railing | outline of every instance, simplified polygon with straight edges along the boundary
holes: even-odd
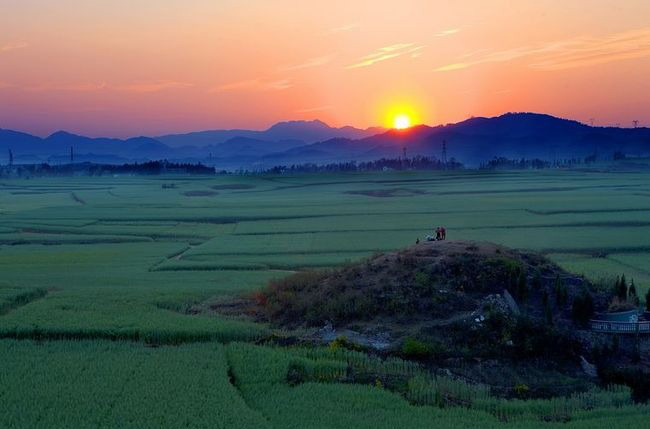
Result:
[[[619,322],[613,321],[591,320],[590,323],[592,331],[612,333],[625,333],[632,334],[641,333],[646,334],[650,333],[650,321],[632,322]]]

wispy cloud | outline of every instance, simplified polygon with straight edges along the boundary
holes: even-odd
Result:
[[[192,83],[168,80],[158,80],[154,81],[147,81],[115,86],[114,89],[121,91],[140,93],[148,93],[174,89],[186,89],[195,86]]]
[[[435,36],[439,37],[443,37],[452,35],[460,32],[460,28],[452,28],[454,29],[449,29],[441,31],[435,34]]]
[[[320,106],[307,108],[295,110],[295,113],[308,113],[322,111],[331,109],[333,107],[330,105],[322,105],[324,106]]]
[[[612,34],[608,36],[599,38],[578,38],[555,46],[551,46],[552,50],[545,55],[541,56],[530,66],[537,69],[554,70],[594,65],[614,61],[650,56],[650,28]]]
[[[82,83],[60,84],[45,83],[33,86],[27,86],[23,87],[24,90],[33,92],[56,91],[86,92],[102,90],[108,88],[106,82],[95,83],[91,82],[84,82]]]
[[[352,23],[341,26],[328,29],[328,33],[332,33],[333,34],[351,31],[360,28],[360,24],[356,23]]]
[[[185,89],[193,86],[193,84],[167,80],[155,80],[157,81],[138,82],[126,84],[115,85],[111,85],[105,82],[88,82],[65,84],[43,84],[35,86],[29,86],[22,88],[28,91],[42,92],[43,91],[59,91],[82,92],[89,92],[107,90],[141,93],[150,93],[173,89]]]
[[[289,71],[303,69],[307,68],[316,67],[327,64],[334,58],[331,54],[326,56],[322,56],[309,59],[301,63],[282,67],[281,70],[285,71]]]
[[[249,80],[244,80],[220,85],[212,88],[209,92],[245,91],[271,91],[282,90],[290,88],[292,85],[290,81],[285,79],[279,80],[268,81],[257,79],[251,79]]]
[[[345,68],[350,69],[370,66],[379,62],[394,58],[406,54],[415,54],[419,51],[424,48],[424,46],[411,43],[404,43],[402,44],[396,44],[380,48],[374,52],[359,59],[359,62],[350,65]]]
[[[650,56],[650,27],[597,37],[579,37],[543,44],[523,46],[506,50],[486,52],[479,52],[463,56],[464,61],[448,64],[434,69],[434,71],[442,72],[462,69],[481,64],[504,62],[526,58],[530,61],[528,65],[535,69],[549,71],[596,65],[609,62]]]
[[[443,72],[457,70],[463,69],[468,67],[472,65],[479,64],[477,63],[466,63],[460,62],[458,63],[453,63],[442,66],[435,69],[434,70],[434,71],[439,72]]]
[[[24,42],[13,42],[11,43],[7,43],[3,45],[0,45],[0,52],[6,52],[19,49],[25,48],[29,46],[28,43]]]

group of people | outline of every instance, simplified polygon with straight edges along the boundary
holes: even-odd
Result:
[[[433,236],[429,235],[426,236],[426,240],[429,241],[439,241],[446,240],[446,229],[441,226],[436,228],[436,231],[435,229],[436,234],[435,239]],[[418,239],[416,239],[416,244],[419,244],[420,241],[418,237]]]

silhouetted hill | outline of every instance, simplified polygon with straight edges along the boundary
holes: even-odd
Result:
[[[39,148],[43,141],[38,137],[26,133],[5,129],[0,129],[0,148],[5,152],[13,147],[20,147],[29,150]]]
[[[8,158],[8,148],[14,152],[14,162],[34,162],[69,158],[70,147],[74,148],[75,155],[90,161],[101,162],[108,159],[139,161],[166,159],[185,162],[202,162],[228,169],[246,169],[267,168],[279,165],[310,163],[332,163],[352,161],[365,161],[402,156],[404,149],[408,157],[421,156],[441,158],[443,145],[446,141],[448,159],[453,158],[469,166],[474,166],[497,157],[539,159],[550,161],[585,157],[596,155],[600,160],[611,159],[614,152],[619,151],[628,155],[650,155],[650,128],[638,128],[590,127],[578,122],[535,113],[509,113],[493,118],[473,118],[457,123],[432,127],[420,125],[404,130],[386,130],[379,128],[358,129],[353,127],[333,128],[321,121],[297,121],[281,122],[264,131],[238,130],[219,130],[157,137],[136,137],[125,140],[110,138],[92,138],[59,131],[43,139],[20,132],[0,129],[0,163]]]
[[[495,118],[472,118],[462,122],[434,127],[422,125],[405,130],[392,130],[359,140],[343,139],[332,139],[292,149],[282,154],[274,154],[265,158],[279,163],[283,159],[293,163],[297,154],[318,152],[318,158],[308,160],[312,162],[323,162],[376,159],[380,157],[394,157],[400,155],[405,147],[409,157],[419,155],[441,157],[443,141],[447,143],[447,155],[470,165],[475,165],[495,157],[522,158],[537,158],[548,160],[582,158],[596,153],[602,159],[611,159],[613,152],[618,151],[633,155],[645,155],[650,153],[650,128],[638,128],[590,127],[575,121],[558,118],[549,115],[529,113],[509,113]]]

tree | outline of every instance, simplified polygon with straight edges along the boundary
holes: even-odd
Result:
[[[627,284],[626,279],[624,273],[616,284],[615,290],[616,288],[615,293],[619,300],[623,302],[627,300],[628,294]]]
[[[534,290],[538,290],[541,289],[542,285],[542,280],[539,271],[535,271],[531,284],[531,285]]]
[[[634,282],[632,278],[628,291],[628,300],[637,307],[639,304],[639,298],[637,294],[636,289]]]
[[[546,321],[547,324],[552,325],[553,323],[553,314],[551,305],[548,299],[548,293],[545,291],[543,291],[542,296],[542,301],[544,309],[544,314]]]
[[[590,293],[585,289],[580,295],[576,296],[573,302],[572,307],[572,317],[575,322],[585,327],[589,321],[592,317],[594,313],[594,308],[593,299]]]
[[[566,304],[567,300],[567,289],[563,281],[559,275],[557,275],[556,278],[554,287],[556,296],[556,302],[560,310]]]
[[[528,290],[527,279],[526,274],[522,271],[521,271],[518,278],[516,292],[517,290],[517,295],[519,299],[523,302],[526,302],[528,298],[529,291]]]

